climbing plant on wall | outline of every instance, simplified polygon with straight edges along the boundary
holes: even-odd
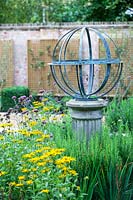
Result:
[[[0,92],[3,88],[3,87],[7,86],[11,86],[13,83],[13,70],[12,53],[12,41],[5,40],[1,40],[0,43]]]

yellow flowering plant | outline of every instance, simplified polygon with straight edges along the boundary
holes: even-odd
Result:
[[[68,199],[72,200],[76,199],[78,184],[77,186],[77,181],[78,173],[71,167],[71,163],[76,161],[74,157],[69,156],[64,148],[57,148],[56,144],[53,137],[54,134],[50,132],[50,126],[57,124],[63,124],[63,120],[66,116],[64,113],[60,112],[60,105],[56,103],[55,105],[53,100],[46,98],[40,102],[32,102],[32,106],[29,106],[29,100],[28,103],[29,107],[23,107],[28,99],[29,98],[22,98],[21,101],[23,102],[21,110],[22,111],[19,115],[21,118],[17,124],[17,127],[5,125],[7,123],[4,123],[4,130],[3,134],[0,138],[0,150],[1,148],[0,157],[0,195],[4,193],[4,198],[7,199],[11,196],[12,199],[34,199],[39,200],[60,199],[64,200]],[[18,113],[14,115],[14,120],[18,121]],[[8,118],[10,119],[10,113],[7,113]]]
[[[2,193],[4,199],[8,199],[9,195],[13,199],[21,199],[30,199],[43,200],[56,199],[76,199],[76,194],[75,192],[77,187],[76,183],[77,179],[77,172],[71,168],[71,162],[75,162],[74,158],[69,156],[65,156],[65,149],[57,148],[55,142],[50,138],[50,134],[43,133],[42,130],[36,130],[30,126],[23,129],[17,130],[10,134],[5,133],[1,136],[0,145],[0,196]]]

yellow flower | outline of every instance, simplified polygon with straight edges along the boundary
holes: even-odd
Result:
[[[43,134],[41,137],[36,139],[35,141],[38,142],[43,142],[45,140],[43,139],[50,138],[50,135],[48,134]]]
[[[36,168],[32,168],[29,170],[33,171],[37,171],[37,169]]]
[[[58,120],[58,117],[56,116],[51,119],[54,121]]]
[[[33,101],[33,106],[36,108],[42,107],[44,105],[43,102],[41,102],[35,101],[34,103]]]
[[[48,119],[44,116],[40,119],[43,121],[44,121]]]
[[[19,176],[18,179],[20,180],[24,180],[25,178],[25,176]]]
[[[11,123],[7,123],[7,126],[13,126],[13,124]]]
[[[30,127],[32,127],[36,125],[38,123],[35,121],[31,121],[28,123]]]
[[[15,186],[17,184],[14,182],[10,182],[9,185],[11,186]]]
[[[0,176],[2,176],[6,174],[6,172],[4,171],[0,171]]]
[[[29,185],[34,183],[33,182],[32,180],[31,180],[29,180],[25,182]]]
[[[43,142],[44,140],[44,138],[42,137],[37,139],[36,138],[36,142]]]
[[[33,104],[36,105],[40,102],[37,101],[34,101]]]
[[[61,174],[59,177],[60,178],[65,178],[67,176],[65,174]]]
[[[62,169],[64,171],[68,171],[68,169],[65,165]]]
[[[56,166],[60,169],[62,169],[66,166],[62,164]]]
[[[49,190],[48,189],[44,189],[40,192],[43,193],[49,193]]]
[[[48,171],[44,169],[40,172],[43,173],[47,172]]]
[[[49,121],[52,122],[57,122],[55,121],[61,122],[63,118],[64,114],[60,114],[56,115],[52,115],[49,117]]]
[[[40,157],[35,157],[30,159],[29,160],[29,161],[35,163],[39,161],[40,159]]]
[[[22,172],[25,173],[31,171],[28,169],[22,169]]]
[[[25,158],[30,158],[34,156],[35,154],[36,153],[32,152],[31,153],[23,155],[22,157]]]
[[[77,186],[76,189],[79,190],[80,190],[80,186]]]
[[[35,153],[40,153],[44,150],[41,149],[37,149],[36,151],[35,149]]]
[[[0,136],[0,140],[4,140],[4,136]]]
[[[7,133],[14,133],[14,130],[6,130]]]
[[[61,117],[64,117],[66,115],[64,114],[60,114]]]
[[[0,124],[0,127],[8,127],[9,125],[9,127],[14,125],[11,123],[3,123],[5,124]]]
[[[29,131],[22,129],[24,130],[18,130],[19,133],[23,135],[30,136],[30,132],[27,132]]]
[[[41,101],[45,102],[48,101],[48,98],[45,98]]]
[[[50,109],[47,107],[43,107],[43,111],[46,112],[48,112]]]
[[[68,170],[68,172],[74,176],[78,175],[76,174],[78,173],[74,170]]]
[[[41,162],[37,163],[37,166],[42,166],[46,165],[46,162]]]
[[[53,106],[49,106],[49,109],[52,110],[55,108]]]
[[[24,185],[25,184],[19,183],[15,185],[17,186],[15,187],[20,187]]]
[[[23,112],[27,111],[27,108],[21,108],[22,113]]]
[[[43,173],[51,171],[49,170],[51,169],[47,168],[45,170],[44,168],[41,172]]]
[[[51,151],[49,153],[48,151],[49,155],[54,156],[62,154],[63,151],[64,153],[65,149],[64,148],[60,149],[62,148],[59,149],[57,148],[53,149],[55,148],[51,149]]]
[[[23,140],[12,139],[12,142],[20,144],[21,143],[23,143]]]
[[[65,163],[70,163],[71,161],[75,161],[75,158],[67,156],[65,156],[55,161],[55,164],[60,165],[61,165]]]
[[[50,138],[50,135],[49,134],[46,134],[42,135],[42,138]]]
[[[44,134],[42,131],[38,130],[35,130],[31,131],[31,134],[36,135],[40,135]]]

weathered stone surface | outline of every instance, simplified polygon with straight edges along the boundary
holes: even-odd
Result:
[[[82,140],[85,136],[87,141],[90,139],[91,135],[92,135],[97,132],[101,132],[102,128],[102,119],[103,115],[102,113],[102,109],[107,106],[107,101],[100,99],[96,101],[83,101],[71,100],[65,104],[69,107],[72,119],[72,125],[74,132],[76,135],[77,139]]]

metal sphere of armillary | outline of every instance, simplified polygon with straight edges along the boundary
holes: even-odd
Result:
[[[122,70],[122,65],[120,61],[118,48],[116,46],[113,40],[106,34],[96,29],[91,28],[87,27],[80,27],[75,29],[71,30],[62,36],[58,41],[53,51],[53,55],[52,62],[50,66],[53,77],[58,86],[67,94],[78,100],[94,100],[105,95],[111,91],[116,85],[120,78]]]

